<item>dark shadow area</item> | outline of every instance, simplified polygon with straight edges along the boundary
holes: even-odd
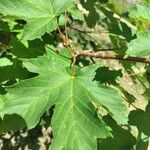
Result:
[[[134,103],[136,100],[135,96],[131,94],[122,87],[118,85],[117,87],[119,88],[124,95],[125,96],[125,100],[130,104]]]
[[[146,80],[148,83],[149,84],[147,88],[145,88],[145,90],[143,94],[144,97],[148,100],[150,100],[150,65],[149,64],[145,67],[146,71],[144,75],[144,76],[146,79]]]
[[[24,129],[21,130],[14,133],[12,132],[7,133],[7,136],[9,137],[3,136],[0,137],[0,138],[3,142],[3,146],[1,150],[16,150],[20,149],[23,150],[29,148],[27,149],[35,150],[39,150],[41,146],[40,146],[39,142],[39,138],[43,136],[42,130],[42,126],[36,126],[35,128],[30,130]],[[43,142],[45,149],[48,149],[50,142],[49,140],[44,143],[45,142]],[[47,134],[49,134],[48,132]],[[46,128],[45,129],[46,131]]]
[[[0,20],[0,31],[6,31],[4,32],[10,31],[9,27],[7,22],[5,22],[2,20]],[[1,37],[0,40],[1,42]]]
[[[45,53],[45,49],[44,45],[45,46],[43,42],[42,44],[42,41],[38,39],[31,41],[33,42],[29,41],[28,44],[27,48],[20,40],[15,37],[13,37],[10,42],[9,45],[11,47],[12,47],[10,51],[11,53],[19,58],[34,58],[40,55],[42,55]]]
[[[130,104],[131,104],[136,101],[136,98],[122,87],[117,83],[117,79],[122,78],[123,74],[122,76],[122,72],[121,68],[120,70],[110,70],[109,67],[101,67],[96,70],[96,74],[94,80],[98,81],[98,82],[106,84],[110,84],[114,85],[124,94],[125,98],[126,101]]]
[[[94,80],[101,82],[99,83],[111,84],[115,85],[118,83],[116,81],[118,77],[122,77],[122,70],[121,69],[119,70],[110,70],[109,67],[101,67],[97,69],[96,72],[95,79]]]
[[[147,106],[145,111],[144,111],[140,109],[134,110],[130,112],[129,119],[129,124],[133,126],[136,126],[138,130],[138,135],[136,145],[135,144],[136,150],[147,150],[147,149],[149,145],[150,129],[150,120],[149,122],[150,114],[150,102]],[[143,136],[142,134],[144,133],[145,135]]]
[[[94,27],[99,20],[99,12],[98,14],[94,6],[94,4],[98,1],[96,0],[87,0],[86,2],[83,0],[81,0],[81,3],[84,8],[89,11],[89,13],[87,17],[86,18],[87,25],[91,28]]]
[[[99,9],[104,13],[106,17],[105,18],[101,23],[101,25],[105,27],[106,26],[107,26],[107,30],[110,31],[108,32],[114,34],[116,36],[118,35],[124,37],[127,42],[131,41],[134,37],[133,35],[132,37],[132,32],[130,28],[126,23],[122,22],[118,19],[114,17],[114,12],[108,10],[103,7],[99,6]]]
[[[130,112],[129,119],[129,124],[137,127],[139,132],[141,132],[148,136],[150,136],[150,120],[149,122],[150,118],[150,103],[149,103],[146,108],[145,111],[144,111],[140,109],[134,110]]]
[[[52,117],[54,112],[55,106],[53,105],[50,109],[45,112],[42,116],[39,124],[42,125],[43,125],[48,128],[50,126]]]
[[[11,39],[9,43],[9,47],[11,47],[10,51],[11,53],[19,58],[35,58],[42,55],[46,52],[45,47],[46,44],[54,45],[55,46],[57,45],[59,40],[58,36],[56,32],[48,33],[50,34],[46,33],[39,39],[35,39],[30,41],[22,41],[21,38],[17,38],[17,36],[15,36],[19,33],[15,32],[14,32],[11,37]],[[17,20],[15,21],[19,24],[15,25],[14,30],[19,30],[23,29],[24,26],[26,22],[23,20]]]
[[[110,1],[108,0],[99,0],[100,2],[100,3],[104,4]]]
[[[0,85],[0,95],[6,94],[6,92],[5,88],[2,87],[2,85]]]
[[[20,116],[16,114],[12,114],[14,115],[5,115],[2,121],[2,118],[0,121],[0,133],[2,133],[8,131],[14,131],[14,132],[20,129],[25,127],[26,125],[26,124],[23,118]]]
[[[17,79],[21,80],[30,78],[35,76],[38,75],[34,73],[30,73],[24,66],[23,68],[21,61],[16,60],[18,59],[13,59],[15,60],[11,60],[13,61],[13,65],[8,66],[0,67],[0,83],[6,81],[8,81],[5,84],[6,86],[11,85],[15,83],[16,83],[16,79]]]
[[[117,125],[115,121],[109,116],[105,116],[104,118],[103,116],[103,119],[107,125],[108,126],[110,127],[112,131],[111,132],[113,136],[113,138],[109,137],[107,139],[101,140],[98,141],[98,150],[132,150],[133,146],[135,145],[136,141],[135,137],[130,133],[130,128],[126,129],[121,128],[121,126]]]
[[[48,150],[51,142],[52,134],[50,129],[52,114],[53,116],[54,106],[51,107],[51,108],[44,113],[38,125],[32,129],[26,129],[26,124],[24,120],[18,115],[14,114],[15,115],[5,115],[3,122],[1,119],[0,124],[0,133],[1,131],[0,140],[2,140],[3,145],[1,149],[2,150],[16,150],[20,149],[23,150],[28,148],[29,149],[36,150],[40,150],[44,149]],[[17,125],[16,123],[17,121]],[[8,131],[10,132],[7,132]]]

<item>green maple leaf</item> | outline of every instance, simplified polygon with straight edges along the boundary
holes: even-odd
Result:
[[[132,40],[128,45],[128,48],[126,53],[128,54],[126,55],[134,56],[138,56],[142,57],[141,56],[145,57],[149,57],[150,55],[150,41],[149,43],[150,39],[150,32],[142,32],[137,35],[137,39]]]
[[[127,122],[126,109],[122,103],[123,101],[121,97],[114,89],[100,85],[97,81],[93,81],[95,73],[96,65],[91,65],[82,69],[78,68],[74,77],[70,75],[70,60],[63,57],[51,50],[47,50],[47,54],[39,57],[35,59],[24,60],[23,63],[30,72],[34,72],[40,74],[33,78],[22,81],[20,83],[15,85],[12,89],[8,90],[8,94],[5,96],[5,100],[0,110],[0,114],[2,118],[6,114],[17,114],[24,118],[28,127],[29,128],[33,128],[39,121],[42,114],[52,106],[55,106],[54,113],[52,119],[52,129],[54,137],[52,141],[51,148],[53,150],[59,150],[63,149],[68,150],[96,150],[98,138],[105,138],[111,135],[108,128],[102,120],[100,116],[97,114],[93,104],[95,104],[104,108],[119,124],[123,124]]]
[[[25,26],[25,30],[24,34],[23,39],[27,40],[31,40],[36,38],[40,38],[45,32],[50,32],[56,29],[57,27],[57,16],[58,16],[62,13],[72,4],[72,0],[28,0],[1,0],[0,3],[0,13],[1,13],[7,16],[11,16],[17,18],[27,21],[27,25]]]

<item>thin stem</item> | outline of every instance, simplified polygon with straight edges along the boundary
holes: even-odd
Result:
[[[66,42],[66,46],[69,46],[69,42],[67,30],[67,12],[65,10],[65,15],[64,19],[65,25],[65,34]]]
[[[77,56],[78,55],[74,54],[71,67],[71,75],[74,76],[75,76],[75,65]]]
[[[61,38],[64,46],[68,48],[70,54],[73,58],[73,53],[71,48],[67,43],[69,42],[66,42],[66,38],[61,31],[58,25],[58,28],[57,28]]]
[[[65,39],[66,43],[65,43],[67,48],[68,48],[69,51],[72,57],[74,57],[72,48],[71,47],[68,36],[67,25],[67,12],[65,11],[64,21],[65,23]]]
[[[63,33],[61,31],[59,26],[58,25],[57,29],[59,33],[61,38],[63,41],[63,43],[65,43],[65,39]]]
[[[63,45],[68,48],[69,52],[72,57],[73,61],[72,60],[71,71],[71,75],[74,76],[75,74],[75,69],[76,57],[77,57],[73,52],[70,44],[69,41],[67,30],[67,12],[65,12],[64,23],[65,21],[65,36],[64,36],[59,27],[58,25],[58,31],[63,41]]]

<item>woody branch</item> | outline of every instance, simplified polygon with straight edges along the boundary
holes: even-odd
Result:
[[[130,57],[124,58],[124,56],[116,55],[109,53],[111,52],[106,51],[102,51],[96,52],[89,50],[86,51],[78,50],[75,52],[76,56],[84,56],[92,58],[96,58],[107,59],[119,60],[130,61],[137,62],[146,63],[150,63],[150,58],[133,57]]]

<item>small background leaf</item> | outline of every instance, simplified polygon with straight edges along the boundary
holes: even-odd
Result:
[[[150,41],[149,43],[150,39],[150,32],[144,32],[140,33],[137,35],[137,39],[132,40],[129,44],[128,42],[128,48],[126,54],[127,52],[127,55],[145,57],[149,57],[150,55]]]

